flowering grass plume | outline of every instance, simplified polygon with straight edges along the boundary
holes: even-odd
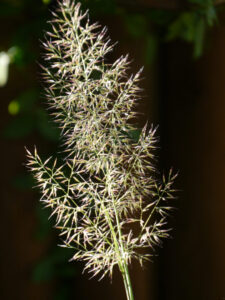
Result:
[[[41,201],[52,209],[52,213],[56,218],[56,226],[59,230],[65,247],[74,248],[73,260],[83,260],[87,269],[95,275],[100,274],[102,278],[107,273],[112,274],[114,266],[118,266],[122,274],[128,299],[134,299],[129,276],[128,266],[133,258],[138,260],[141,264],[153,254],[153,248],[161,243],[161,239],[168,236],[168,231],[165,227],[168,210],[167,200],[171,198],[171,186],[175,177],[170,173],[168,180],[164,178],[160,181],[156,179],[157,173],[154,166],[155,130],[144,126],[137,141],[131,135],[136,129],[135,120],[137,116],[135,109],[139,99],[139,84],[141,69],[136,75],[128,76],[127,71],[129,63],[127,56],[122,56],[112,64],[107,63],[105,56],[113,50],[113,46],[106,36],[106,29],[89,22],[88,13],[82,13],[79,2],[75,5],[74,1],[65,0],[58,4],[58,11],[53,12],[53,19],[44,44],[47,67],[43,67],[46,84],[46,94],[51,111],[62,132],[64,160],[60,161],[49,159],[42,161],[35,149],[34,154],[28,153],[28,165],[36,178],[42,194]]]

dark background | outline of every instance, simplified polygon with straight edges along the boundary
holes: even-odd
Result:
[[[131,275],[137,300],[220,300],[225,299],[225,141],[225,17],[223,1],[199,0],[180,1],[175,0],[82,0],[83,7],[88,7],[92,18],[107,26],[112,40],[118,42],[112,58],[128,53],[133,60],[131,73],[145,65],[142,84],[144,89],[143,100],[139,108],[143,115],[139,122],[141,126],[148,120],[158,126],[159,146],[158,156],[160,169],[166,173],[172,165],[179,174],[176,184],[178,198],[174,203],[176,209],[169,223],[173,227],[172,238],[164,242],[164,247],[157,250],[153,263],[147,264],[143,270],[135,264],[131,266]],[[45,109],[45,100],[42,93],[38,63],[41,59],[40,40],[48,26],[46,22],[50,17],[49,9],[54,9],[57,1],[45,0],[0,0],[0,75],[5,73],[1,60],[4,51],[10,58],[8,79],[0,88],[1,156],[1,190],[1,215],[0,219],[1,239],[0,300],[17,299],[21,300],[40,299],[68,300],[72,299],[83,300],[89,299],[126,300],[119,272],[115,272],[112,282],[108,279],[99,282],[95,279],[89,280],[87,274],[82,275],[82,263],[67,263],[71,255],[69,250],[57,247],[58,242],[52,221],[48,219],[49,212],[38,203],[39,193],[31,187],[35,184],[24,166],[26,160],[24,146],[31,149],[35,143],[44,157],[57,151],[58,131],[51,123]]]

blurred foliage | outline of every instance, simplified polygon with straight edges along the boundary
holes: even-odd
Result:
[[[48,140],[53,141],[58,141],[59,137],[59,131],[57,127],[51,121],[50,123],[49,117],[45,109],[41,107],[38,100],[40,99],[39,91],[35,88],[26,91],[10,102],[8,106],[8,113],[14,116],[13,119],[4,130],[3,134],[6,137],[15,139],[27,137],[28,136],[36,130],[40,135]]]
[[[167,40],[173,40],[177,38],[181,38],[185,41],[193,43],[194,47],[194,57],[197,58],[201,56],[203,52],[204,41],[206,36],[207,28],[212,26],[217,20],[217,16],[216,9],[214,5],[212,0],[189,0],[189,2],[196,5],[194,10],[187,11],[183,12],[176,17],[174,21],[173,20],[169,26],[167,37]]]
[[[12,186],[17,189],[20,190],[28,190],[32,188],[35,184],[35,182],[33,178],[30,174],[18,174],[13,178],[12,182]]]
[[[141,13],[125,13],[124,18],[127,29],[130,35],[136,38],[146,38],[146,57],[147,63],[151,64],[154,60],[157,53],[158,43],[173,41],[173,40],[180,39],[193,45],[193,57],[196,58],[200,57],[203,53],[205,39],[208,28],[212,27],[217,21],[217,12],[220,8],[216,8],[213,0],[189,0],[189,5],[187,9],[179,11],[156,9],[147,9]]]
[[[1,53],[0,51],[0,87],[4,86],[7,82],[8,78],[8,70],[10,61],[10,57],[9,57],[8,53],[2,51]]]
[[[68,261],[72,256],[72,252],[68,248],[66,252],[64,248],[53,247],[47,254],[35,267],[33,271],[32,278],[35,283],[42,283],[50,281],[54,281],[56,284],[54,300],[60,300],[71,299],[74,292],[74,279],[77,273],[77,272],[73,264],[69,264]]]
[[[71,264],[65,264],[65,261],[68,261],[72,256],[72,252],[68,250],[66,251],[65,252],[63,248],[58,247],[54,247],[49,253],[46,257],[46,258],[40,261],[38,265],[34,268],[33,275],[33,280],[36,282],[44,282],[50,280],[56,279],[69,278],[72,276],[76,275],[76,271],[73,265]]]
[[[217,11],[221,7],[216,7],[213,0],[189,0],[189,6],[183,11],[172,11],[160,9],[147,9],[133,10],[131,6],[122,4],[126,2],[118,0],[80,0],[85,8],[89,9],[94,19],[109,15],[117,15],[123,22],[128,35],[135,42],[139,41],[145,45],[144,52],[145,64],[150,65],[156,60],[160,43],[170,42],[178,38],[193,45],[193,54],[195,58],[201,57],[203,51],[207,30],[217,22]],[[18,73],[30,72],[30,66],[34,66],[37,60],[41,62],[39,44],[39,39],[43,39],[43,33],[48,27],[47,21],[50,15],[49,10],[55,7],[56,0],[0,0],[0,16],[2,23],[6,20],[9,27],[7,41],[0,45],[0,87],[6,86],[10,72],[16,69]],[[49,145],[53,145],[56,150],[56,144],[59,138],[59,132],[50,121],[41,99],[41,88],[37,86],[37,82],[33,82],[33,85],[23,91],[8,103],[8,112],[10,116],[10,122],[1,134],[6,138],[19,139],[30,137],[34,132]],[[54,247],[50,247],[49,251],[43,259],[38,262],[34,269],[33,278],[35,282],[56,280],[58,284],[54,299],[71,299],[70,292],[73,285],[72,280],[76,274],[75,267],[66,263],[71,255],[70,251]],[[36,213],[39,225],[35,237],[43,240],[52,234],[52,225],[48,219],[48,212],[42,209],[38,202]],[[13,180],[12,185],[19,189],[30,189],[34,183],[29,174],[18,174]],[[130,133],[134,138],[138,140],[139,131]],[[138,7],[138,1],[130,1]],[[13,64],[13,69],[9,66]]]

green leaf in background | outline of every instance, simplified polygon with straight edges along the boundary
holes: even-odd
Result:
[[[16,100],[14,100],[10,102],[8,106],[8,110],[9,114],[13,115],[17,115],[19,113],[20,109],[20,105],[18,101]]]
[[[36,265],[34,269],[32,278],[34,282],[38,282],[36,283],[48,281],[53,279],[55,275],[54,264],[51,257],[47,257],[47,258],[43,260]]]
[[[22,68],[29,64],[34,62],[37,57],[38,53],[32,48],[32,44],[33,40],[38,39],[38,35],[35,21],[33,21],[33,22],[19,26],[11,38],[11,43],[12,47],[10,49],[10,53],[12,56],[13,62],[20,68]],[[42,30],[43,27],[39,27],[39,35]],[[42,20],[42,17],[41,19],[37,21],[36,22],[41,24]]]
[[[136,142],[138,142],[141,132],[141,130],[139,129],[131,131],[130,130],[129,135],[130,139],[131,138]]]
[[[22,11],[22,6],[14,5],[10,3],[7,3],[3,1],[0,4],[0,16],[3,17],[9,17],[17,15]]]
[[[8,138],[17,139],[23,138],[29,136],[33,130],[35,126],[35,121],[32,115],[28,115],[28,114],[24,116],[18,116],[9,123],[7,127],[3,130],[3,136]]]
[[[158,25],[161,27],[165,26],[167,29],[168,24],[172,22],[177,15],[176,12],[164,10],[156,9],[152,9],[147,12],[147,16],[153,23]]]
[[[42,0],[42,2],[46,5],[50,4],[51,2],[51,0]]]
[[[194,44],[194,58],[198,58],[202,55],[203,51],[204,40],[206,28],[206,26],[205,22],[201,17],[196,25],[195,31]]]
[[[157,55],[158,45],[158,40],[156,35],[152,34],[148,34],[146,39],[145,56],[145,61],[146,65],[150,65],[154,62]]]
[[[108,14],[111,15],[116,13],[117,9],[117,5],[115,0],[80,0],[81,4],[82,2],[82,6],[85,10],[85,8],[89,9],[91,15],[98,15],[102,14],[104,15]]]
[[[35,105],[39,97],[39,91],[36,89],[30,89],[21,94],[15,99],[10,102],[8,106],[8,110],[9,114],[13,115],[17,115],[19,113],[30,112],[34,109],[34,105]]]
[[[210,27],[214,25],[214,24],[217,20],[217,15],[215,7],[212,5],[213,6],[209,6],[206,10],[206,17],[207,23]]]
[[[183,12],[169,27],[167,36],[167,40],[173,40],[177,38],[181,38],[185,40],[186,41],[190,42],[194,40],[195,33],[196,17],[192,12]]]
[[[129,34],[134,38],[139,38],[145,36],[147,32],[147,20],[144,15],[136,14],[130,14],[125,16],[125,25]]]
[[[208,25],[211,26],[214,24],[217,19],[217,14],[215,5],[213,0],[189,0],[190,3],[197,4],[198,6],[194,12],[192,13],[196,13],[196,12],[201,14],[201,16],[205,18]]]
[[[75,269],[73,264],[69,265],[64,263],[68,261],[72,256],[72,252],[68,249],[62,248],[56,247],[58,248],[54,248],[52,252],[48,254],[48,256],[39,262],[35,268],[33,272],[33,281],[38,282],[42,282],[47,281],[58,278],[70,278],[75,276],[76,274],[76,269]]]
[[[49,210],[45,208],[42,207],[40,203],[38,203],[36,210],[36,215],[38,219],[38,223],[39,225],[37,229],[36,236],[37,239],[42,240],[48,236],[53,226],[53,221],[49,220]]]
[[[12,47],[8,50],[8,54],[10,58],[10,62],[15,64],[19,66],[22,66],[24,63],[25,58],[25,54],[22,48],[18,46],[14,46]]]
[[[37,124],[36,124],[38,132],[45,138],[52,141],[58,141],[60,134],[60,132],[58,128],[51,122],[50,121],[48,115],[44,109],[40,108],[37,112]]]
[[[213,11],[209,7],[211,15],[207,19],[205,15],[205,10],[203,14],[203,12],[187,12],[183,13],[170,25],[167,37],[167,40],[173,40],[177,38],[183,39],[188,42],[192,42],[194,49],[193,54],[194,58],[198,58],[202,55],[203,51],[205,36],[207,28],[207,24],[213,24],[215,16]]]
[[[29,174],[20,174],[13,178],[12,182],[12,186],[20,190],[27,190],[32,188],[35,184],[34,178]]]

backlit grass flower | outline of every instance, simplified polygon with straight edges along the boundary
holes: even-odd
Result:
[[[128,300],[134,299],[127,266],[136,258],[141,264],[153,254],[152,249],[161,243],[161,239],[169,236],[165,225],[169,208],[167,200],[171,198],[171,186],[175,178],[170,172],[168,180],[158,181],[154,163],[155,130],[146,126],[141,130],[138,140],[133,139],[132,134],[137,128],[135,122],[137,115],[135,108],[139,100],[139,85],[141,71],[129,77],[127,73],[129,62],[127,56],[121,57],[110,65],[104,57],[113,50],[113,45],[106,36],[106,29],[89,22],[88,13],[82,13],[80,5],[68,0],[64,0],[59,5],[58,11],[53,13],[53,19],[44,44],[46,65],[43,69],[46,86],[45,90],[47,99],[54,118],[61,130],[62,149],[65,160],[59,161],[52,159],[42,161],[35,149],[34,154],[28,151],[28,164],[36,179],[42,194],[41,201],[52,209],[52,213],[56,218],[56,224],[65,247],[74,248],[73,260],[81,260],[85,262],[85,269],[96,275],[105,276],[108,272],[111,276],[116,265],[122,273]]]

